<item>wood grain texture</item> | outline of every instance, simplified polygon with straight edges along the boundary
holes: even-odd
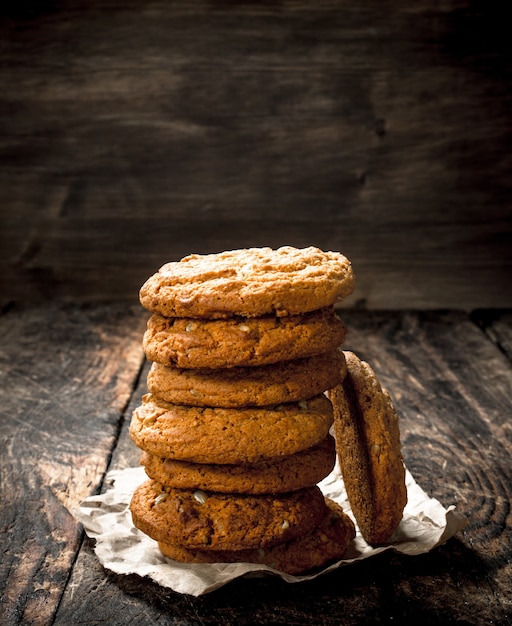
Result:
[[[512,361],[512,315],[510,311],[502,310],[475,310],[472,314],[473,321],[481,327],[488,336],[507,357]]]
[[[512,496],[512,434],[510,426],[512,371],[510,360],[467,315],[460,313],[371,313],[363,311],[342,311],[342,316],[350,331],[346,346],[371,363],[384,386],[391,392],[400,415],[405,462],[422,488],[445,505],[455,504],[470,522],[456,538],[426,555],[410,558],[388,553],[303,585],[288,585],[272,578],[238,580],[207,596],[195,598],[180,595],[136,576],[118,576],[102,570],[95,558],[90,540],[83,543],[54,623],[65,625],[78,615],[86,616],[89,623],[173,624],[184,623],[248,625],[253,623],[300,624],[322,623],[329,625],[412,623],[420,619],[432,624],[508,624],[512,616],[510,503]],[[119,468],[139,463],[139,451],[130,443],[126,420],[110,465]],[[145,388],[146,365],[127,412],[136,407]]]
[[[2,557],[0,565],[0,623],[5,624],[49,624],[58,605],[81,541],[81,531],[70,511],[83,499],[99,488],[118,434],[120,422],[143,358],[140,343],[143,321],[138,308],[122,305],[97,307],[53,306],[23,310],[13,309],[0,317],[0,404],[1,408],[0,455],[1,494],[0,521],[2,540]]]
[[[3,301],[131,299],[145,278],[165,262],[193,252],[209,252],[254,245],[311,245],[342,251],[355,262],[359,288],[352,301],[374,308],[463,308],[512,306],[509,284],[512,273],[511,182],[512,127],[510,120],[512,63],[503,8],[496,3],[446,2],[441,5],[401,0],[347,4],[339,1],[259,3],[160,1],[68,1],[12,4],[0,13],[0,165],[0,293]]]

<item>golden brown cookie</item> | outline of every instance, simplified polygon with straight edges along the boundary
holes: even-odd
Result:
[[[235,318],[227,320],[197,320],[178,318],[166,318],[160,315],[153,315],[149,318],[143,340],[143,348],[148,360],[167,365],[172,365],[182,368],[223,368],[239,366],[258,366],[312,356],[331,351],[343,343],[347,329],[331,307],[316,311],[282,318],[271,316],[247,319]]]
[[[325,516],[317,527],[305,535],[294,540],[269,547],[249,550],[228,551],[210,550],[191,550],[182,546],[159,542],[159,547],[164,555],[176,561],[188,563],[225,563],[240,562],[265,564],[279,571],[294,575],[304,574],[312,570],[320,568],[343,558],[346,551],[355,536],[355,531],[353,522],[334,501],[326,499],[327,508]]]
[[[262,366],[209,369],[185,369],[153,363],[148,376],[147,383],[149,391],[158,398],[177,404],[231,408],[236,407],[261,406],[304,400],[317,395],[341,383],[346,372],[345,359],[341,350],[333,350],[328,353],[312,357]]]
[[[298,453],[271,461],[265,461],[254,464],[228,465],[194,463],[163,458],[143,453],[141,463],[149,477],[166,486],[183,489],[199,489],[224,493],[268,494],[288,492],[315,485],[328,475],[334,467],[336,458],[334,438],[329,434],[325,440],[314,446]]]
[[[284,404],[271,407],[253,407],[237,409],[198,407],[171,404],[146,394],[141,405],[133,412],[130,428],[130,435],[134,443],[144,451],[157,456],[200,463],[226,464],[253,463],[288,456],[317,444],[327,436],[333,419],[331,402],[322,394],[306,401]]]
[[[178,262],[167,263],[143,285],[140,291],[140,303],[150,311],[167,317],[204,318],[223,318],[236,316],[253,317],[274,314],[281,316],[306,312],[332,305],[352,293],[355,284],[350,262],[342,254],[335,252],[326,252],[314,247],[299,249],[287,245],[276,250],[269,248],[251,248],[204,255],[193,254],[185,257]]]
[[[351,352],[345,352],[347,372],[343,383],[327,393],[333,402],[336,445],[340,464],[350,504],[360,530],[367,542],[374,545],[386,542],[400,522],[407,499],[405,480],[405,470],[402,458],[398,418],[389,394],[382,388],[372,368]]]
[[[281,495],[263,495],[259,496],[220,494],[198,490],[182,490],[165,487],[150,479],[135,489],[130,505],[134,525],[154,540],[195,549],[231,550],[261,548],[290,540],[309,532],[320,523],[324,516],[326,507],[322,493],[318,487],[312,487]]]

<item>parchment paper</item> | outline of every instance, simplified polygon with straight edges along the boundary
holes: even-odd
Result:
[[[96,540],[95,553],[104,567],[118,574],[136,574],[149,577],[159,584],[180,593],[198,596],[211,592],[240,576],[269,574],[279,576],[287,582],[294,583],[315,578],[332,570],[375,555],[385,550],[393,550],[408,555],[422,554],[445,542],[466,525],[467,521],[452,505],[446,509],[435,498],[430,498],[416,483],[410,473],[406,470],[408,501],[402,521],[387,545],[373,548],[365,542],[356,526],[357,536],[343,559],[312,575],[302,576],[292,576],[258,564],[181,564],[165,557],[161,554],[156,543],[133,526],[128,506],[134,489],[147,478],[143,468],[139,467],[109,472],[106,480],[113,485],[103,494],[89,497],[81,503],[75,514],[82,523],[88,536]],[[353,518],[338,465],[319,485],[324,494],[339,503],[347,514]]]

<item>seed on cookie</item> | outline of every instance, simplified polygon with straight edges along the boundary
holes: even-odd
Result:
[[[202,490],[198,490],[193,493],[193,495],[194,499],[198,502],[202,504],[204,504],[208,498],[208,494]]]

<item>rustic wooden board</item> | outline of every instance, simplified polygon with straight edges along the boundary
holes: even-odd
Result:
[[[512,127],[510,123],[512,63],[504,8],[496,4],[453,0],[434,5],[427,1],[361,2],[287,0],[279,3],[186,2],[95,0],[43,2],[11,4],[0,12],[0,282],[1,299],[131,299],[143,280],[163,263],[187,254],[255,245],[316,245],[345,252],[354,262],[358,278],[357,300],[371,308],[463,308],[511,306],[511,191]]]
[[[75,563],[70,581],[58,610],[55,623],[66,624],[74,619],[94,623],[169,624],[186,623],[247,625],[256,623],[299,624],[323,623],[327,625],[373,623],[413,623],[421,617],[431,623],[505,624],[510,623],[512,595],[510,576],[512,533],[509,522],[512,485],[510,412],[512,384],[512,368],[509,360],[478,326],[463,313],[370,313],[362,311],[348,311],[341,313],[350,330],[347,346],[369,361],[392,394],[400,414],[405,462],[421,486],[445,505],[453,504],[470,519],[466,529],[442,547],[416,559],[387,554],[303,585],[287,585],[273,578],[238,580],[213,593],[197,599],[182,596],[136,576],[118,576],[103,570],[92,552],[92,541],[86,540]],[[139,453],[129,441],[126,419],[110,466],[121,468],[138,462]],[[126,414],[136,407],[145,388],[145,368]]]
[[[24,310],[14,308],[0,317],[0,450],[2,557],[0,561],[0,624],[49,624],[58,605],[81,541],[81,529],[70,512],[83,498],[95,492],[100,486],[119,432],[120,422],[142,362],[140,339],[144,321],[139,308],[124,305],[106,306],[49,306]]]

